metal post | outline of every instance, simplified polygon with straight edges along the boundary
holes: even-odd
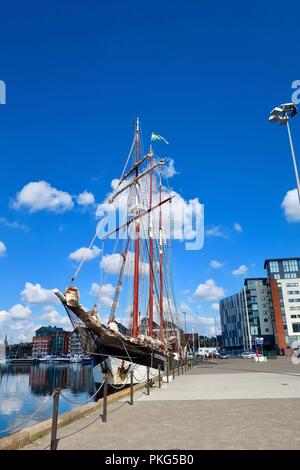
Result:
[[[175,366],[173,363],[173,369],[172,370],[173,376],[173,380],[175,380]]]
[[[299,177],[296,160],[293,144],[291,134],[288,120],[286,121],[288,133],[290,145],[292,156],[294,168],[296,179],[298,196],[299,200],[299,205],[300,203],[300,184]]]
[[[102,418],[103,422],[106,422],[107,420],[107,379],[106,376],[104,380],[103,395],[103,413]]]
[[[150,371],[148,366],[147,369],[147,395],[150,395]]]
[[[167,383],[169,383],[169,362],[167,362],[166,367],[167,371],[166,369],[167,375]]]
[[[178,360],[178,377],[180,374],[180,363]]]
[[[133,405],[133,370],[131,370],[130,373],[130,405]]]
[[[56,389],[54,393],[53,398],[53,409],[52,420],[51,439],[50,450],[57,450],[57,427],[58,413],[59,401],[60,389]]]
[[[185,359],[185,373],[187,370],[187,361]]]
[[[182,374],[184,374],[184,367],[183,360],[181,360],[181,364]]]
[[[159,388],[161,388],[161,367],[162,366],[158,365],[158,378]]]

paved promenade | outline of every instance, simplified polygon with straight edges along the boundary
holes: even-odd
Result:
[[[141,392],[136,392],[134,405],[130,406],[126,401],[114,403],[108,407],[108,423],[103,423],[99,412],[93,413],[78,421],[58,430],[58,449],[168,449],[300,449],[300,366],[293,366],[289,358],[279,358],[265,363],[255,363],[245,359],[232,359],[196,365],[192,370],[164,385],[162,389],[154,388],[148,396]],[[50,435],[29,446],[25,449],[49,449]]]

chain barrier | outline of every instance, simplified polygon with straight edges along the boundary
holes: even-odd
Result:
[[[9,427],[0,431],[0,434],[7,433],[11,433],[11,431],[20,427],[27,423],[32,419],[47,406],[51,399],[53,398],[54,392],[50,395],[51,396],[45,398],[44,400],[36,410],[29,416]]]
[[[63,398],[67,401],[73,404],[82,405],[88,404],[89,402],[93,400],[100,391],[104,384],[104,381],[103,381],[98,389],[89,399],[84,402],[78,402],[70,399],[64,395],[60,392],[60,396]]]

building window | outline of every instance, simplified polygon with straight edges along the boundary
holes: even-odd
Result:
[[[292,324],[293,332],[296,333],[300,333],[300,323],[294,323]]]
[[[275,272],[279,272],[279,266],[278,261],[270,261],[269,264],[270,272],[275,273]]]
[[[278,274],[274,274],[273,278],[274,276],[274,279],[280,279],[280,275]]]
[[[284,260],[283,263],[283,268],[285,272],[298,271],[298,261],[296,260]]]
[[[287,279],[296,278],[297,278],[297,273],[285,273],[284,277]]]

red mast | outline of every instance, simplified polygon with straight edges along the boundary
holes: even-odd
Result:
[[[152,222],[152,214],[150,214],[149,238],[150,263],[149,272],[149,334],[152,338],[153,334],[153,241],[152,234],[153,236],[152,229],[153,231]],[[150,173],[150,194],[149,209],[152,209],[152,170]],[[152,147],[150,144],[150,154],[149,152],[150,157],[149,159],[150,167],[152,167],[153,159],[153,154]]]
[[[139,305],[139,234],[140,228],[138,220],[135,225],[135,247],[134,270],[134,292],[133,315],[133,335],[135,338],[138,334],[138,327]],[[139,150],[139,118],[137,118],[136,126],[135,141],[135,160],[137,164],[139,158],[138,156]],[[138,165],[136,171],[136,178],[138,175]],[[136,197],[136,202],[138,205],[138,201]]]
[[[160,340],[163,341],[164,337],[164,329],[163,308],[163,246],[162,225],[162,209],[160,205],[159,229],[160,239],[159,243],[160,243],[159,251],[160,267]],[[160,204],[162,200],[162,185],[160,180]]]

